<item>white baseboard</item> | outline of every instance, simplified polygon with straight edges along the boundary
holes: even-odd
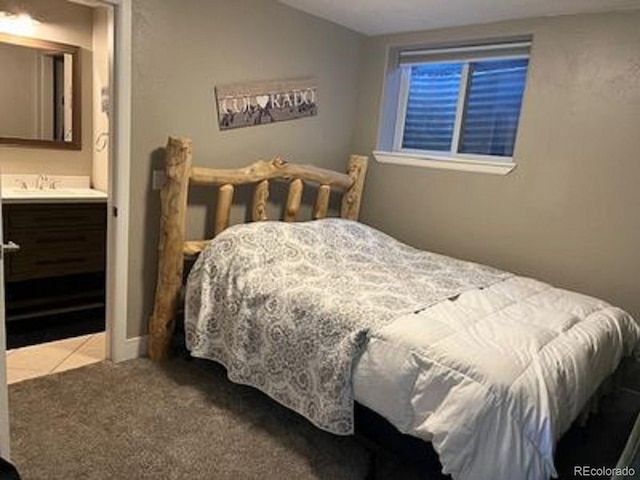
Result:
[[[124,361],[133,359],[143,357],[148,355],[148,335],[131,338],[126,339],[122,349],[120,351],[118,356],[117,361]]]

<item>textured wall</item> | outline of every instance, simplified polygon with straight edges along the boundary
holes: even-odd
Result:
[[[627,309],[640,319],[640,253],[639,179],[640,175],[640,11],[622,13],[557,17],[371,38],[365,46],[355,148],[366,153],[375,148],[387,46],[464,40],[526,34],[534,34],[529,75],[515,154],[517,169],[506,177],[378,164],[373,163],[365,191],[363,220],[415,246],[497,266],[600,297]]]
[[[257,159],[279,155],[292,160],[343,169],[351,147],[357,103],[357,81],[362,37],[346,29],[289,8],[273,0],[162,0],[135,0],[134,4],[131,214],[128,337],[145,334],[147,318],[151,313],[156,274],[159,201],[158,192],[151,190],[151,171],[163,165],[162,149],[169,135],[185,135],[194,138],[195,164],[223,167],[240,166]],[[214,86],[236,82],[282,79],[314,75],[318,83],[319,114],[315,117],[222,132],[218,130],[213,96]],[[212,213],[205,208],[206,196],[199,188],[191,198],[189,237],[199,237]]]
[[[96,8],[93,12],[93,82],[92,91],[93,129],[91,140],[94,146],[92,169],[92,186],[97,189],[106,192],[108,191],[109,159],[109,115],[103,111],[102,106],[103,97],[102,90],[109,89],[110,82],[109,61],[109,10],[105,8]],[[113,101],[109,98],[109,107],[112,108]]]

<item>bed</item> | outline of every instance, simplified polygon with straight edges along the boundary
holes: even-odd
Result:
[[[382,416],[399,431],[431,443],[438,454],[444,471],[455,479],[545,479],[556,475],[553,458],[554,446],[604,381],[615,372],[622,359],[639,349],[640,327],[627,313],[600,300],[485,266],[417,250],[357,221],[366,170],[366,158],[351,156],[347,174],[289,164],[281,161],[261,162],[241,170],[215,170],[191,167],[191,141],[171,138],[167,146],[167,182],[163,189],[158,283],[154,311],[150,323],[150,355],[157,360],[166,356],[182,281],[183,256],[198,256],[187,281],[185,309],[186,344],[193,356],[222,362],[232,381],[254,386],[323,429],[339,435],[353,434],[355,401]],[[184,242],[188,182],[218,185],[214,241]],[[235,184],[256,183],[251,216],[257,222],[227,227]],[[279,178],[290,182],[283,222],[268,221],[265,212],[270,180]],[[300,207],[303,184],[320,184],[312,221],[293,223]],[[326,218],[331,187],[344,191],[340,218]]]

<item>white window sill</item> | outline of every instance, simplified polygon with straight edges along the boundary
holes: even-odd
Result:
[[[433,155],[420,153],[391,152],[383,151],[374,151],[373,154],[376,160],[381,163],[420,167],[463,171],[494,174],[501,175],[506,175],[516,168],[516,164],[511,161],[477,160],[457,157]]]

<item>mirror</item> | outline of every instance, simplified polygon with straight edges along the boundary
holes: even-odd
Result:
[[[79,56],[79,48],[69,45],[0,33],[0,144],[19,146],[81,150],[81,123],[80,92],[81,86]]]

